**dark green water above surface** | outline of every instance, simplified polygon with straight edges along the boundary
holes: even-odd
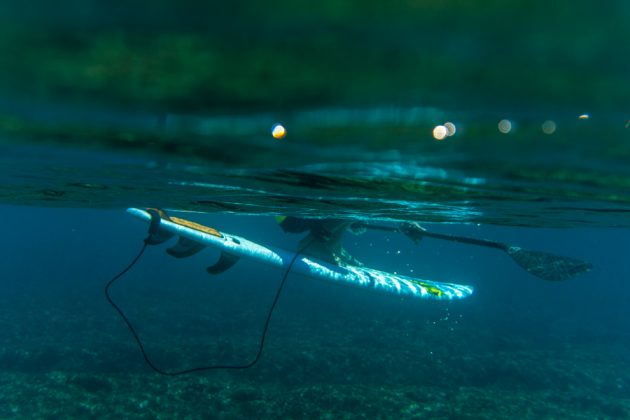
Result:
[[[627,2],[547,4],[489,2],[482,7],[458,1],[343,2],[323,1],[306,8],[283,2],[240,2],[238,6],[191,1],[109,2],[42,2],[35,8],[7,2],[0,6],[0,143],[3,148],[0,199],[3,203],[96,208],[157,205],[168,208],[249,214],[287,214],[449,222],[469,222],[521,226],[628,226],[630,174],[629,85],[626,80],[630,64],[625,42],[630,35],[626,22],[629,10]],[[440,142],[432,137],[434,127],[451,121],[458,131]],[[269,133],[276,122],[285,125],[288,136],[278,141]]]
[[[1,200],[6,203],[52,206],[109,208],[131,206],[153,206],[209,212],[226,212],[244,214],[292,214],[319,217],[327,216],[444,222],[468,222],[525,226],[569,227],[574,226],[628,226],[630,207],[630,167],[624,164],[629,134],[620,129],[598,135],[596,121],[578,119],[558,121],[556,133],[546,134],[532,127],[518,127],[526,133],[493,133],[497,122],[487,120],[485,132],[474,132],[475,121],[455,118],[459,132],[441,141],[433,139],[430,124],[400,121],[388,117],[404,113],[413,114],[414,110],[377,109],[371,113],[386,116],[386,121],[366,122],[326,120],[332,116],[368,116],[367,111],[317,111],[309,122],[303,113],[285,117],[288,135],[278,141],[269,134],[274,117],[228,117],[201,119],[170,117],[171,124],[188,123],[189,128],[145,129],[125,129],[114,126],[92,128],[88,134],[76,129],[3,137]],[[210,134],[190,133],[195,130],[214,132]],[[449,117],[431,117],[436,123]]]

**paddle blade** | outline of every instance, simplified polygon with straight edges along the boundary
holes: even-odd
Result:
[[[522,267],[531,274],[542,279],[550,281],[559,281],[566,280],[584,272],[588,271],[592,268],[592,264],[581,260],[565,257],[555,255],[538,251],[525,250],[518,247],[512,246],[507,249],[507,253]]]

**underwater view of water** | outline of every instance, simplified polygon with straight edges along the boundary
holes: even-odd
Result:
[[[621,419],[630,418],[630,187],[629,40],[628,2],[548,4],[490,2],[483,6],[453,0],[392,2],[323,0],[309,6],[280,1],[213,4],[193,0],[138,2],[62,1],[29,7],[9,2],[0,5],[0,212],[4,221],[0,268],[0,418],[286,419]],[[362,288],[287,268],[287,260],[308,258],[301,233],[284,232],[278,222],[286,215],[324,223],[333,219],[379,227],[341,235],[342,246],[364,266],[424,283],[426,296],[412,297],[380,292],[374,277]],[[163,208],[168,214],[286,252],[283,267],[247,255],[220,274],[205,271],[221,258],[213,245],[183,259],[165,253],[177,240],[147,246],[141,257],[124,272],[144,246],[148,225],[124,211],[128,208]],[[450,296],[425,280],[471,286],[471,296]],[[173,372],[206,366],[252,366],[164,376],[150,367],[143,355],[161,371]],[[411,221],[426,229],[421,241],[411,241],[398,227]],[[133,333],[105,296],[105,285],[120,274],[107,292],[134,328]]]

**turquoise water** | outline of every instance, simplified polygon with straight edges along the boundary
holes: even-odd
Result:
[[[24,8],[8,3],[0,6],[0,212],[5,223],[0,262],[0,418],[262,418],[556,418],[626,418],[630,417],[629,298],[630,135],[627,110],[629,60],[626,51],[628,5],[624,2],[533,5],[529,2],[466,4],[459,2],[321,2],[307,7],[279,2],[212,5],[198,2],[158,0],[150,4],[89,1]],[[206,372],[174,377],[163,377],[148,368],[127,327],[103,296],[104,285],[134,258],[147,234],[145,225],[125,214],[126,207],[153,207],[263,244],[296,251],[304,235],[283,233],[274,219],[278,215],[347,219],[396,228],[401,221],[415,221],[431,232],[490,240],[590,262],[592,270],[554,283],[531,275],[507,251],[425,237],[418,245],[399,233],[371,230],[359,236],[344,234],[343,247],[371,267],[408,276],[474,286],[473,296],[453,302],[414,301],[341,286],[290,273],[272,317],[260,362],[250,369]],[[265,320],[284,272],[244,258],[226,272],[213,277],[205,272],[219,254],[209,248],[189,258],[175,259],[163,252],[169,245],[155,245],[112,287],[112,296],[130,318],[153,361],[166,371],[213,364],[243,364],[255,357]],[[273,138],[274,124],[283,124],[287,136]]]

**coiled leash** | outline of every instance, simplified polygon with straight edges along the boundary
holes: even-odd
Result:
[[[148,236],[144,239],[142,248],[133,260],[119,273],[110,280],[106,285],[104,289],[106,299],[110,304],[118,313],[126,324],[134,339],[147,365],[154,371],[159,374],[167,376],[175,376],[210,370],[239,370],[248,369],[257,364],[261,357],[265,342],[269,325],[274,311],[291,269],[298,256],[307,248],[309,244],[304,245],[295,253],[290,262],[281,279],[266,317],[256,355],[250,362],[236,365],[224,365],[220,364],[195,367],[176,371],[168,371],[159,367],[149,358],[142,341],[133,325],[120,306],[116,304],[110,295],[110,289],[114,283],[130,271],[143,255],[148,245],[155,245],[163,242],[159,237],[159,229],[162,216],[158,210],[154,209],[150,209],[146,211],[151,215],[151,219],[148,231]]]

